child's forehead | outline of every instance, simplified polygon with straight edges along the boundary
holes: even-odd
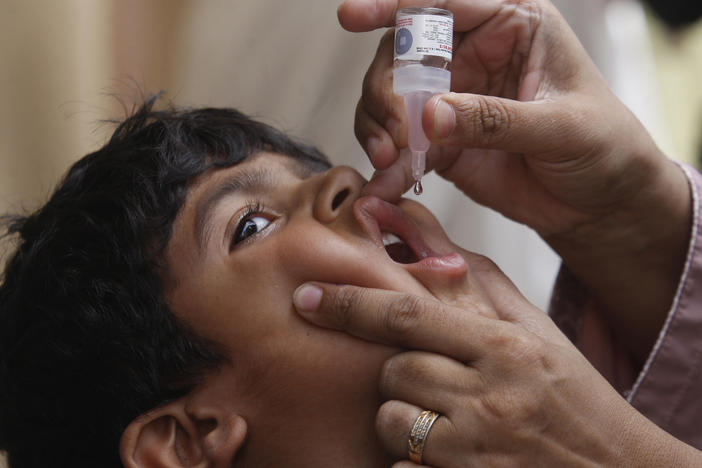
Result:
[[[280,153],[260,152],[253,157],[263,160],[274,158],[289,171],[301,179],[305,179],[313,175],[329,169],[329,167],[322,167],[318,161],[296,156]]]
[[[250,173],[263,170],[268,173],[275,174],[277,178],[287,178],[292,177],[300,179],[304,179],[329,169],[320,165],[319,162],[288,154],[265,151],[260,151],[249,156],[237,164],[226,167],[218,167],[202,174],[189,184],[188,191],[191,195],[204,190],[209,186],[216,184],[218,180],[238,175],[244,180]]]

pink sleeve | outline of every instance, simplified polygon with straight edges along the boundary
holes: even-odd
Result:
[[[700,204],[699,191],[702,186],[702,175],[690,166],[681,165],[690,183],[694,211],[690,243],[686,262],[671,309],[643,368],[636,368],[623,348],[621,348],[601,317],[599,308],[584,286],[563,266],[558,275],[549,313],[555,322],[593,364],[628,400],[637,409],[656,424],[683,441],[702,449],[702,369],[702,233],[699,228],[700,218]]]

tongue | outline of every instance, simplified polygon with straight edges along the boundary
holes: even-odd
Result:
[[[409,264],[414,263],[418,260],[415,255],[412,251],[406,244],[402,243],[394,243],[385,246],[386,251],[392,260],[398,263],[405,264]]]

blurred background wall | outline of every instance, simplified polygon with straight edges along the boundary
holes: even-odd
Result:
[[[233,106],[320,147],[337,164],[352,165],[368,178],[372,170],[353,135],[353,115],[363,76],[383,31],[357,35],[343,31],[336,22],[337,0],[0,0],[0,213],[32,210],[45,200],[69,165],[104,142],[111,128],[100,120],[121,116],[144,93],[166,90],[168,98],[180,106]],[[668,155],[696,163],[700,155],[702,128],[702,27],[699,23],[668,25],[634,0],[557,0],[556,5],[563,12],[617,94],[635,111]],[[419,199],[432,209],[457,243],[494,258],[533,303],[545,309],[559,259],[530,231],[470,202],[451,186],[431,175],[425,182],[426,193]],[[7,242],[0,244],[0,257],[11,247]]]

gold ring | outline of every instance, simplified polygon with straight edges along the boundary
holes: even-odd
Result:
[[[425,410],[416,419],[409,433],[408,445],[409,449],[409,459],[416,464],[422,464],[422,456],[424,449],[426,439],[433,424],[440,415],[437,411]]]

